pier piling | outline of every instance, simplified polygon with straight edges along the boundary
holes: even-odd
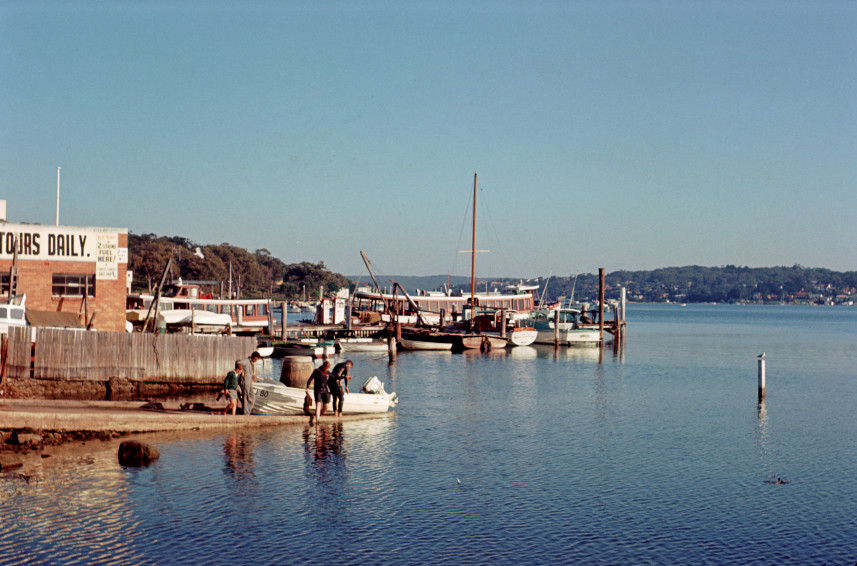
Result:
[[[766,369],[765,364],[765,355],[763,352],[758,358],[758,398],[759,402],[764,401],[765,395],[765,373]]]

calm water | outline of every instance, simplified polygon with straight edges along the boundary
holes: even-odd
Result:
[[[402,398],[394,418],[182,438],[152,437],[162,456],[151,468],[123,469],[116,463],[115,446],[90,446],[46,459],[0,478],[0,562],[4,564],[415,564],[419,563],[778,564],[856,564],[857,553],[857,308],[629,305],[629,336],[624,352],[525,348],[487,354],[402,353],[392,367],[382,355],[353,355],[357,376],[377,375]],[[767,398],[763,408],[757,404],[757,354],[767,353]],[[263,372],[278,375],[278,365],[266,360]]]

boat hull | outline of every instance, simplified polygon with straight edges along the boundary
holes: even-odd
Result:
[[[287,356],[309,356],[315,358],[321,358],[333,356],[335,353],[335,345],[331,344],[295,343],[285,343],[283,344],[275,344],[272,357],[279,358]]]
[[[255,398],[253,414],[264,415],[305,415],[304,406],[306,395],[305,389],[289,387],[279,382],[266,379],[260,379],[253,383]],[[385,413],[397,404],[397,397],[395,393],[385,393],[382,387],[380,393],[349,393],[345,395],[343,407],[343,415],[358,414]],[[313,414],[315,409],[312,402],[309,409]]]
[[[538,336],[535,342],[537,344],[546,344],[553,345],[557,339],[560,345],[598,345],[601,341],[600,332],[597,330],[583,330],[579,329],[567,330],[560,330],[555,337],[553,329],[544,331],[538,331]]]
[[[386,341],[382,340],[367,338],[344,338],[336,341],[336,346],[340,352],[385,352],[389,349]]]
[[[509,340],[509,344],[513,346],[528,346],[536,342],[539,332],[531,328],[515,328],[508,332],[507,335]]]
[[[452,342],[445,342],[433,341],[435,342],[416,340],[414,339],[402,338],[400,342],[401,346],[406,350],[419,351],[425,351],[452,350],[453,345]]]

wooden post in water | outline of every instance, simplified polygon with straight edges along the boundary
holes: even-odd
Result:
[[[506,338],[506,324],[507,314],[505,309],[500,309],[500,334],[502,338]]]
[[[282,316],[281,327],[281,339],[285,342],[287,335],[287,318],[288,306],[286,300],[281,303]]]
[[[388,346],[388,354],[390,362],[395,362],[397,353],[397,336],[398,332],[390,333],[388,331],[388,336],[387,340]],[[396,326],[398,327],[398,323]]]
[[[758,358],[758,398],[759,402],[763,402],[765,397],[765,355],[763,352]]]
[[[599,322],[600,342],[603,346],[604,340],[604,311],[605,289],[604,291],[605,283],[605,270],[603,267],[599,269],[599,314],[598,318]]]
[[[554,345],[556,349],[560,345],[559,336],[559,331],[560,311],[558,307],[554,312]]]

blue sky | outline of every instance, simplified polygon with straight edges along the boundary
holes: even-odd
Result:
[[[478,173],[477,248],[492,250],[476,258],[479,276],[527,277],[688,265],[806,266],[857,271],[857,2],[653,2],[631,1],[579,2],[26,2],[0,0],[0,191],[10,222],[55,223],[57,166],[61,166],[61,225],[126,227],[133,232],[183,236],[200,244],[229,243],[252,250],[264,248],[286,262],[323,261],[335,272],[363,275],[362,249],[382,274],[469,274],[470,228],[469,210],[474,173]]]

